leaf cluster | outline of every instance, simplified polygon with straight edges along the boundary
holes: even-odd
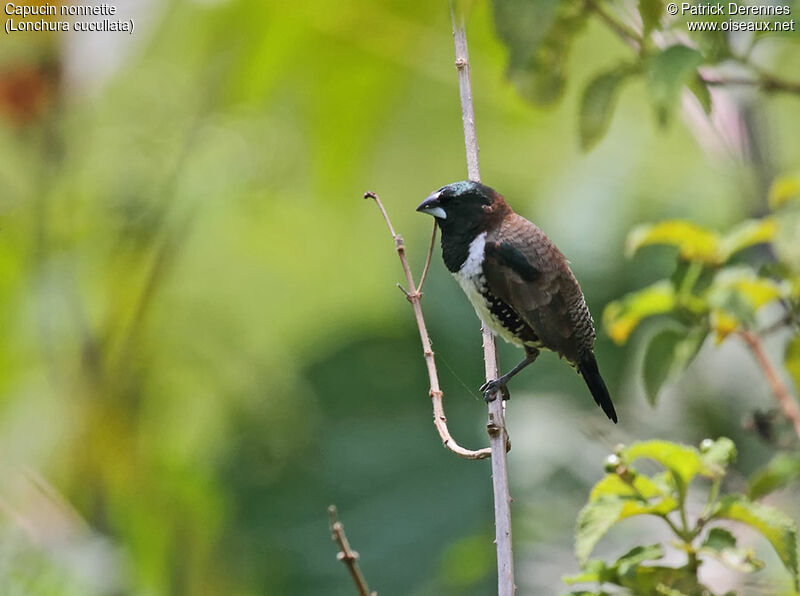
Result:
[[[718,345],[735,333],[764,331],[757,328],[760,310],[777,304],[783,313],[777,326],[797,328],[800,311],[800,260],[793,253],[796,249],[795,233],[800,225],[800,176],[787,176],[774,182],[770,194],[771,213],[762,218],[743,221],[725,233],[720,233],[686,221],[674,220],[638,226],[629,233],[625,250],[630,258],[646,247],[657,245],[673,247],[676,252],[676,267],[671,277],[656,282],[608,304],[603,314],[603,323],[610,337],[618,344],[624,344],[644,320],[653,319],[660,321],[646,343],[642,367],[643,382],[649,400],[654,404],[663,385],[677,377],[692,361],[710,334]],[[786,367],[800,388],[800,335],[787,344],[785,355]],[[749,264],[745,253],[757,245],[766,245],[777,258],[765,264]]]
[[[800,86],[765,73],[749,62],[749,58],[756,46],[768,35],[764,32],[755,33],[747,48],[732,48],[729,38],[718,23],[717,30],[688,31],[687,20],[696,17],[668,14],[665,0],[641,0],[629,3],[612,3],[601,0],[493,0],[496,33],[509,50],[507,75],[522,97],[537,105],[550,104],[560,99],[567,85],[569,55],[576,39],[589,22],[595,21],[620,38],[631,50],[630,56],[593,74],[583,87],[579,115],[579,133],[582,147],[588,150],[600,141],[608,129],[622,89],[631,82],[639,81],[646,85],[657,122],[667,125],[678,105],[682,90],[687,89],[708,114],[712,108],[710,86],[729,83],[744,83],[770,92],[781,91],[800,93]],[[707,74],[732,63],[749,72],[747,79],[731,81]],[[793,32],[769,32],[769,38],[791,39]],[[784,16],[765,17],[781,21]],[[712,22],[720,17],[703,17]]]
[[[618,446],[606,461],[606,475],[593,487],[588,502],[580,512],[576,525],[575,550],[581,566],[580,574],[564,578],[567,584],[595,584],[595,591],[575,591],[570,594],[601,595],[605,587],[617,586],[636,594],[679,596],[712,595],[712,591],[698,581],[698,570],[705,560],[714,559],[735,570],[745,573],[756,572],[764,566],[751,548],[740,545],[728,522],[737,522],[753,528],[770,543],[792,578],[796,590],[799,586],[796,524],[779,510],[752,500],[753,495],[762,495],[768,488],[765,479],[755,479],[748,494],[721,494],[720,489],[729,465],[736,458],[736,448],[731,440],[722,437],[716,440],[705,439],[697,448],[665,441],[651,441]],[[626,519],[644,515],[653,516],[662,520],[674,536],[670,546],[686,554],[686,564],[676,567],[658,564],[665,555],[665,544],[638,545],[611,562],[589,558],[597,544],[611,528]],[[687,500],[690,484],[705,478],[706,498],[702,512],[693,519],[687,514]],[[659,464],[651,475],[641,472],[638,466],[647,467],[643,459]]]

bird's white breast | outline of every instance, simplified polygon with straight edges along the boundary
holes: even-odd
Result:
[[[458,271],[453,274],[481,320],[497,335],[506,341],[522,347],[522,341],[501,324],[490,311],[489,304],[485,296],[486,290],[486,281],[483,271],[483,266],[487,233],[483,232],[474,238],[469,247],[468,256]]]

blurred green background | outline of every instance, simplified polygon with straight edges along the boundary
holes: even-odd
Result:
[[[442,448],[433,426],[420,346],[409,305],[394,285],[402,276],[390,238],[374,205],[360,199],[365,190],[378,191],[407,245],[415,271],[424,261],[431,222],[413,209],[431,190],[466,176],[449,16],[445,4],[380,1],[177,1],[118,2],[120,16],[136,21],[135,34],[12,34],[0,40],[0,586],[1,594],[353,594],[329,536],[326,507],[335,502],[372,587],[387,595],[488,594],[495,586],[490,464],[460,460]],[[589,74],[630,51],[596,22],[581,33],[568,61],[572,80],[561,103],[545,109],[525,104],[504,76],[508,54],[494,31],[491,5],[476,1],[468,22],[483,179],[549,234],[571,261],[597,321],[607,301],[669,274],[673,257],[659,251],[624,260],[624,235],[634,223],[677,216],[719,229],[765,210],[764,184],[800,161],[797,98],[729,94],[719,100],[739,123],[739,137],[722,138],[679,117],[665,130],[655,123],[644,86],[636,82],[622,97],[607,137],[590,153],[581,152],[577,132],[578,95]],[[637,342],[616,348],[601,330],[596,353],[620,414],[620,426],[610,426],[572,370],[550,354],[514,381],[508,412],[517,580],[521,595],[558,593],[561,575],[575,571],[571,537],[577,513],[614,443],[654,437],[696,443],[705,436],[727,434],[739,444],[741,475],[768,460],[769,450],[738,428],[742,414],[773,402],[750,357],[738,346],[706,347],[685,377],[653,409],[645,402],[637,374]],[[423,303],[439,363],[451,431],[462,444],[475,448],[485,444],[485,406],[477,392],[483,370],[477,319],[436,252]],[[768,56],[775,67],[797,75],[796,48]],[[633,521],[618,542],[654,528]],[[517,361],[516,350],[501,346],[504,368]],[[620,549],[610,537],[599,551]]]

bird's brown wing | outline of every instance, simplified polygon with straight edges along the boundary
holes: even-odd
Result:
[[[508,304],[536,332],[544,346],[559,353],[574,364],[584,353],[592,350],[594,339],[593,323],[579,286],[568,266],[566,259],[544,233],[535,225],[519,216],[514,216],[496,233],[487,238],[484,264],[483,269],[489,291]]]

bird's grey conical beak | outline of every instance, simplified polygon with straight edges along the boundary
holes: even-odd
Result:
[[[439,201],[440,193],[437,191],[429,196],[418,206],[416,210],[422,213],[426,213],[440,219],[446,219],[447,216]]]

